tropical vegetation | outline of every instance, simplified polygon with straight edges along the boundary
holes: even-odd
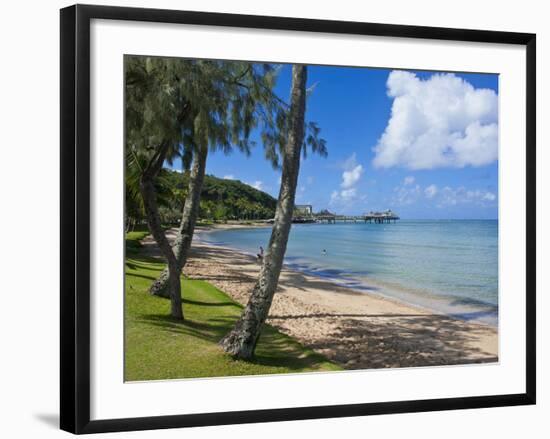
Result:
[[[261,220],[270,219],[274,217],[277,200],[270,195],[264,192],[238,180],[221,179],[212,175],[205,175],[200,195],[200,202],[198,219],[204,221],[251,220]],[[160,215],[162,223],[166,225],[178,225],[180,221],[190,176],[190,172],[181,173],[173,170],[163,169],[159,176],[157,194]],[[127,213],[128,231],[132,230],[136,225],[146,223],[143,211],[139,209],[130,209],[127,205]]]
[[[127,230],[131,230],[144,219],[167,265],[148,287],[151,295],[170,299],[170,321],[184,321],[182,302],[188,301],[193,289],[212,300],[220,298],[223,293],[190,281],[184,282],[185,292],[182,300],[182,270],[187,261],[198,217],[211,220],[246,219],[273,219],[273,229],[257,282],[251,293],[249,302],[227,333],[219,342],[224,351],[236,358],[251,360],[255,355],[260,335],[270,331],[265,324],[278,281],[291,227],[301,157],[307,157],[307,148],[325,157],[326,146],[315,123],[305,121],[307,89],[307,66],[293,65],[290,104],[273,93],[279,69],[269,64],[223,61],[129,56],[125,58],[126,132],[126,202]],[[222,180],[205,174],[208,154],[213,151],[228,153],[236,149],[248,155],[254,144],[250,136],[254,129],[260,139],[266,159],[282,172],[278,200],[239,181]],[[179,223],[174,241],[170,243],[165,232],[166,225]],[[178,160],[183,168],[182,173],[166,170]],[[212,331],[216,324],[210,321]]]

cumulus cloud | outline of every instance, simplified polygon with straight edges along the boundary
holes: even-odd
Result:
[[[497,199],[497,195],[490,191],[481,189],[467,189],[463,186],[455,187],[446,186],[440,189],[436,184],[431,184],[425,187],[405,179],[400,185],[394,187],[393,191],[392,204],[404,206],[413,204],[417,202],[422,202],[423,196],[431,201],[436,207],[444,207],[453,206],[461,204],[476,204],[482,206],[492,206]]]
[[[343,170],[342,179],[340,186],[341,190],[334,190],[331,195],[330,201],[330,205],[334,206],[338,206],[345,209],[352,202],[359,199],[361,200],[365,200],[367,196],[358,196],[357,185],[362,175],[364,170],[362,165],[357,163],[356,155],[354,152],[342,165]]]
[[[421,186],[417,184],[415,186],[411,183],[407,184],[405,181],[401,186],[394,187],[395,196],[394,197],[394,203],[401,205],[408,205],[412,204],[417,201],[420,196],[421,192]]]
[[[497,198],[496,194],[490,191],[478,189],[474,190],[468,190],[464,187],[452,188],[446,185],[441,191],[440,206],[453,206],[458,204],[473,203],[480,205],[491,205]]]
[[[424,192],[427,198],[432,198],[437,194],[438,190],[437,186],[434,184],[432,184],[425,188]]]
[[[349,170],[343,172],[342,176],[342,180],[341,187],[345,189],[346,188],[350,188],[354,186],[359,180],[363,171],[363,167],[359,164]]]
[[[235,178],[233,174],[230,174],[226,175],[222,178],[225,179],[230,180],[234,180]]]
[[[264,189],[264,185],[262,181],[258,180],[254,181],[256,182],[251,183],[247,183],[248,185],[253,187],[254,188],[258,190],[262,190]]]
[[[373,165],[382,169],[397,166],[413,169],[431,169],[445,167],[483,166],[498,159],[498,95],[491,89],[476,89],[468,82],[452,74],[436,74],[427,79],[421,79],[413,73],[402,71],[392,71],[387,80],[388,95],[393,99],[391,115],[384,132],[374,149],[375,155]]]
[[[406,176],[404,180],[404,185],[410,185],[414,183],[415,181],[415,177],[411,176]]]
[[[494,201],[496,200],[496,196],[494,193],[487,191],[480,190],[476,190],[474,191],[468,191],[467,190],[466,195],[468,199],[487,201]]]
[[[343,209],[344,211],[348,210],[353,207],[353,203],[357,201],[366,201],[366,195],[359,195],[357,189],[358,188],[351,188],[349,189],[345,189],[341,191],[335,190],[331,194],[329,205]]]
[[[357,195],[357,189],[355,188],[350,188],[348,189],[343,190],[340,192],[340,196],[345,200],[354,200]]]

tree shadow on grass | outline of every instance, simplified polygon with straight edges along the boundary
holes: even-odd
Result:
[[[296,341],[278,331],[269,325],[265,325],[259,340],[254,358],[246,361],[247,363],[270,367],[276,367],[295,371],[304,370],[315,370],[327,365],[329,361],[321,355],[305,348]],[[193,337],[217,345],[220,340],[228,333],[235,323],[237,316],[222,316],[210,319],[206,322],[189,319],[182,321],[176,320],[169,316],[151,314],[142,316],[138,321],[151,325],[174,334]]]
[[[182,302],[185,304],[195,305],[199,306],[216,307],[232,307],[238,309],[242,308],[237,303],[226,301],[228,302],[209,302],[199,301],[183,298],[182,297]]]
[[[168,332],[179,335],[183,335],[195,337],[207,342],[216,343],[228,332],[234,320],[227,318],[219,318],[211,319],[206,323],[187,318],[182,321],[174,319],[170,316],[152,314],[147,315],[142,315],[137,321],[151,325]]]
[[[160,264],[158,260],[148,260],[148,258],[141,255],[137,255],[131,258],[127,257],[125,263],[127,267],[134,270],[138,269],[153,270],[157,270],[163,268],[163,264]]]
[[[127,278],[128,277],[132,277],[141,278],[154,281],[156,278],[152,276],[142,275],[144,274],[132,273],[126,273]]]

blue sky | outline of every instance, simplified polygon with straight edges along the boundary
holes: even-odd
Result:
[[[313,204],[314,212],[324,209],[343,214],[360,214],[373,210],[392,209],[403,218],[480,219],[498,218],[498,74],[453,74],[437,72],[395,71],[386,69],[310,66],[308,70],[308,86],[316,85],[307,102],[307,120],[317,122],[321,129],[321,136],[327,141],[328,157],[324,158],[310,154],[301,164],[296,204]],[[241,180],[277,197],[280,175],[264,158],[260,139],[249,158],[238,152],[228,155],[218,152],[210,154],[207,166],[207,174]],[[290,66],[283,66],[277,85],[277,93],[287,100],[290,87]]]

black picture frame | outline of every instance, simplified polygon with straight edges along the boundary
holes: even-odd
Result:
[[[136,430],[311,419],[411,412],[417,412],[535,404],[536,398],[536,296],[536,185],[536,34],[321,20],[135,8],[79,5],[61,9],[60,31],[61,139],[61,220],[60,225],[61,279],[60,420],[61,429],[77,434]],[[119,20],[300,31],[473,42],[513,44],[526,46],[526,145],[527,149],[526,270],[526,393],[487,396],[291,408],[119,419],[90,420],[90,151],[90,23],[92,19]]]

